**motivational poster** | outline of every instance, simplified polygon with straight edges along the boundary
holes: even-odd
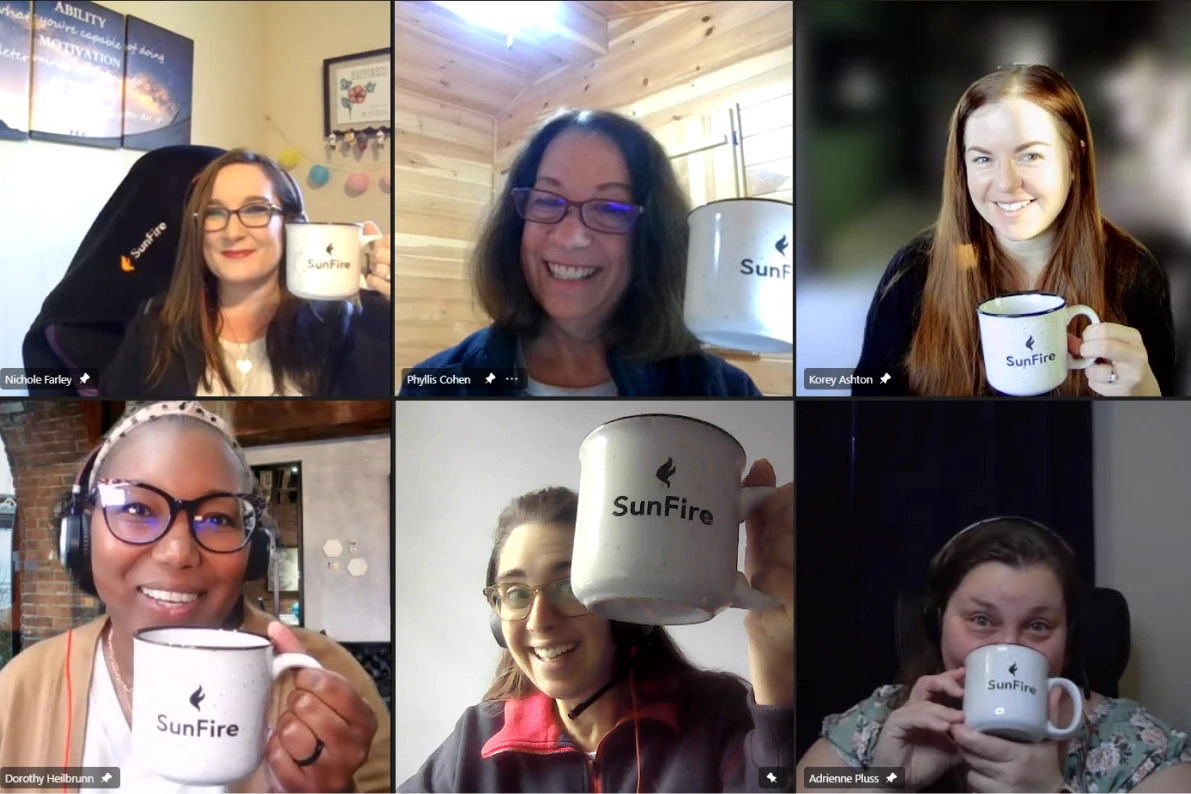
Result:
[[[32,2],[16,2],[12,0],[0,0],[0,139],[24,139],[28,137],[31,62]]]
[[[113,148],[121,146],[123,122],[125,43],[125,16],[86,0],[34,0],[30,136],[37,139]]]
[[[192,106],[194,61],[194,44],[192,40],[130,15],[127,19],[123,137],[124,148],[146,151],[172,145],[188,145],[191,141]]]

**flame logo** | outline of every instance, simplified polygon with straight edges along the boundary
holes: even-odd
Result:
[[[120,267],[123,272],[131,272],[135,271],[135,267],[133,265],[131,259],[125,255],[120,257]]]
[[[330,256],[333,252],[333,244],[330,242],[325,250]]]
[[[670,486],[670,478],[677,472],[672,458],[668,458],[665,464],[658,468],[656,475],[659,480],[665,484],[668,489]]]
[[[190,697],[189,701],[196,710],[201,712],[200,704],[206,697],[202,689],[201,684]]]
[[[1031,335],[1025,344],[1026,347],[1032,351],[1035,341],[1032,335]]]
[[[782,236],[775,245],[775,249],[784,257],[786,256],[786,252],[788,248],[788,243],[787,236],[783,234]]]
[[[1009,673],[1015,677],[1018,667],[1015,661],[1009,668]]]

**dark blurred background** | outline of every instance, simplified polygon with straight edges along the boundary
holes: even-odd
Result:
[[[1191,3],[1134,1],[1077,3],[1059,2],[856,2],[849,0],[805,0],[796,5],[797,316],[797,367],[853,367],[858,359],[865,318],[877,281],[897,249],[934,221],[938,211],[948,120],[961,94],[973,81],[1003,65],[1017,62],[1046,63],[1060,70],[1078,90],[1092,122],[1102,212],[1147,244],[1169,273],[1179,345],[1181,392],[1191,394],[1188,341],[1191,330]],[[831,392],[806,392],[799,375],[796,393],[825,396]]]

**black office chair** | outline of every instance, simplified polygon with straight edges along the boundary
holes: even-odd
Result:
[[[1128,603],[1120,592],[1107,588],[1094,588],[1083,593],[1080,620],[1081,632],[1079,649],[1088,683],[1092,690],[1108,697],[1119,697],[1119,683],[1130,659],[1131,629]],[[896,640],[899,665],[903,665],[916,654],[925,642],[925,628],[922,615],[926,597],[899,594],[897,602],[896,625]]]

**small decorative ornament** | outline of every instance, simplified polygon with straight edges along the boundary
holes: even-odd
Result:
[[[329,147],[334,147],[337,143],[337,135],[334,133],[330,133],[327,137],[326,142]]]
[[[281,154],[278,161],[282,168],[288,171],[293,170],[299,163],[301,159],[301,155],[299,151],[293,148],[287,148]]]
[[[327,183],[330,177],[330,172],[325,166],[318,164],[311,167],[309,175],[310,182],[317,187],[321,187]]]
[[[370,183],[370,179],[367,173],[359,171],[351,173],[346,182],[347,188],[354,193],[359,194],[366,191]]]
[[[344,134],[344,138],[347,143],[350,144],[355,141],[355,135],[354,131],[349,130]]]
[[[363,153],[367,150],[368,146],[368,141],[367,137],[362,135],[357,141],[357,147],[360,152]]]
[[[383,130],[381,130],[376,133],[375,138],[377,143],[378,149],[383,149],[385,145],[386,136]]]
[[[244,357],[236,361],[237,368],[242,374],[247,375],[251,370],[253,366],[252,362]]]

